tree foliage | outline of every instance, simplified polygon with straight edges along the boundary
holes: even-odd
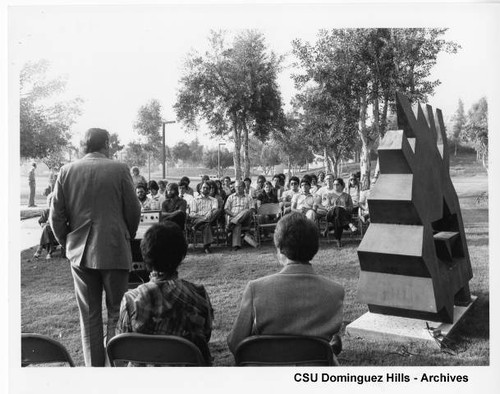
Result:
[[[459,142],[463,139],[463,135],[465,127],[466,119],[463,101],[459,98],[457,110],[452,118],[452,122],[451,133],[449,136],[449,138],[454,145],[454,151],[455,157],[457,154],[457,150]]]
[[[477,153],[478,159],[482,161],[484,167],[488,170],[488,104],[486,98],[482,97],[479,101],[473,104],[469,110],[467,116],[465,127],[464,139],[473,143]]]
[[[117,133],[112,133],[110,134],[109,143],[109,156],[117,158],[116,157],[117,152],[121,151],[124,147],[124,145],[120,144],[120,142],[119,137]]]
[[[303,72],[294,76],[296,85],[300,90],[315,88],[324,102],[322,110],[330,110],[327,100],[340,101],[343,94],[344,107],[356,114],[358,126],[357,130],[361,143],[361,158],[360,162],[363,187],[369,187],[370,165],[370,152],[385,133],[391,108],[395,106],[395,93],[399,91],[404,92],[411,101],[425,101],[439,84],[439,80],[430,80],[430,73],[437,60],[437,56],[442,52],[454,53],[459,48],[457,44],[441,39],[446,29],[394,29],[379,28],[375,29],[347,29],[321,30],[314,45],[297,40],[293,42],[293,51]],[[368,114],[370,108],[373,114]]]
[[[57,101],[58,96],[65,91],[66,81],[62,76],[51,80],[46,76],[50,66],[47,60],[42,60],[25,64],[20,74],[20,153],[22,158],[35,158],[42,159],[52,155],[58,156],[69,143],[71,136],[70,130],[76,119],[81,113],[80,107],[83,101],[79,98],[61,101]]]
[[[123,159],[126,164],[130,167],[134,166],[143,167],[146,163],[148,159],[148,152],[144,150],[143,145],[139,142],[133,141],[129,142],[125,148],[124,156]]]
[[[267,138],[271,130],[278,126],[282,117],[281,98],[276,80],[281,59],[267,49],[263,35],[255,31],[243,31],[235,37],[232,43],[228,44],[224,33],[212,31],[209,37],[209,50],[203,55],[191,52],[185,64],[185,73],[180,81],[181,87],[178,93],[175,107],[177,119],[190,129],[197,129],[200,118],[204,120],[214,136],[225,136],[231,138],[235,144],[234,155],[235,174],[237,178],[241,177],[241,149],[243,146],[245,177],[249,171],[250,163],[248,148],[248,136],[252,134],[263,141]]]
[[[140,135],[145,137],[144,149],[152,154],[157,159],[161,157],[162,137],[160,134],[160,129],[162,125],[161,105],[157,99],[152,99],[144,105],[139,108],[136,121],[134,124],[134,130]]]
[[[226,169],[233,165],[233,154],[226,148],[221,148],[220,151],[216,148],[212,149],[208,149],[203,152],[203,158],[202,162],[204,167],[211,169],[216,169],[219,165],[219,156],[220,158],[220,163],[221,175],[223,175]]]

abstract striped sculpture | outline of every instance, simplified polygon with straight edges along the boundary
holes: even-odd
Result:
[[[358,301],[368,304],[369,312],[452,323],[454,305],[467,305],[471,300],[468,282],[473,277],[458,198],[449,175],[449,154],[442,115],[438,108],[435,113],[430,105],[426,105],[424,110],[419,104],[412,108],[406,96],[398,94],[396,100],[399,130],[388,131],[380,143],[379,152],[380,175],[368,200],[371,223],[358,249],[358,255],[361,269],[358,287]]]

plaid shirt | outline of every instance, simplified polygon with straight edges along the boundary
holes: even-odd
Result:
[[[195,197],[190,207],[190,216],[205,216],[209,214],[213,210],[218,208],[218,203],[216,199],[210,196],[206,197],[202,195],[198,195],[200,196]]]
[[[225,210],[231,212],[234,216],[246,209],[253,208],[253,199],[246,195],[241,195],[234,193],[229,196],[225,204]]]
[[[196,344],[204,355],[206,359],[210,361],[210,354],[207,345],[211,337],[213,314],[213,309],[205,289],[202,285],[196,285],[178,278],[164,279],[152,278],[149,282],[142,285],[125,293],[120,306],[120,315],[115,333],[133,332],[147,334],[180,336]]]

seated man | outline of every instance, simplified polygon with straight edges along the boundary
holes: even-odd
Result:
[[[177,224],[183,231],[185,227],[187,205],[186,201],[179,196],[178,184],[174,183],[169,183],[166,189],[166,197],[162,204],[161,211],[161,221],[171,221]]]
[[[333,185],[333,190],[327,193],[323,193],[320,198],[318,190],[318,203],[319,201],[318,212],[324,216],[326,213],[327,226],[323,234],[325,237],[332,226],[334,230],[334,235],[338,247],[342,247],[341,239],[344,228],[350,227],[351,231],[355,232],[357,229],[351,222],[351,214],[353,207],[353,203],[351,197],[348,193],[343,192],[345,185],[342,178],[337,178],[332,181],[333,176],[329,174],[326,178],[329,184]]]
[[[317,226],[301,214],[293,212],[279,220],[274,236],[274,241],[279,261],[284,267],[279,273],[250,281],[244,290],[239,313],[228,337],[229,349],[233,354],[241,341],[252,335],[300,335],[321,337],[325,340],[338,343],[338,334],[343,321],[343,310],[344,290],[342,286],[327,278],[315,273],[310,262],[318,251],[319,245],[319,235]]]
[[[204,182],[201,187],[201,192],[198,196],[194,198],[193,202],[190,208],[189,217],[189,222],[193,230],[202,229],[203,245],[203,249],[206,254],[211,253],[210,247],[213,240],[213,236],[211,226],[210,224],[217,219],[218,205],[217,200],[209,195],[210,191],[210,186],[208,182]]]
[[[173,221],[160,224],[155,224],[147,230],[141,242],[141,252],[147,268],[151,272],[150,281],[126,292],[121,302],[119,319],[116,329],[117,334],[131,332],[153,335],[172,335],[182,337],[197,345],[205,359],[207,365],[211,365],[211,357],[208,345],[211,336],[213,316],[213,311],[208,294],[202,285],[197,285],[179,278],[177,270],[187,251],[187,243],[181,230]]]
[[[283,194],[280,200],[280,201],[283,205],[283,210],[284,214],[291,212],[291,201],[293,196],[297,194],[300,194],[299,183],[299,178],[295,176],[291,176],[289,184],[290,186],[289,190],[286,190]]]
[[[151,205],[150,203],[151,210],[161,210],[162,204],[165,198],[162,194],[159,193],[159,186],[157,182],[153,180],[151,180],[148,185],[149,192],[148,196],[151,201]]]
[[[186,201],[187,205],[187,210],[189,213],[190,208],[192,205],[194,201],[194,199],[193,195],[188,193],[188,185],[185,181],[180,181],[178,186],[179,190],[179,197],[184,199]]]
[[[301,193],[293,195],[291,202],[291,211],[299,212],[303,214],[309,219],[316,222],[316,217],[317,205],[315,197],[310,193],[310,182],[307,178],[303,178],[300,183]]]
[[[147,195],[146,186],[141,183],[139,183],[136,187],[136,194],[141,205],[141,212],[148,211],[152,210],[151,205],[152,201]]]
[[[38,221],[39,224],[42,228],[42,232],[40,238],[39,245],[33,257],[36,258],[40,257],[43,250],[44,249],[48,250],[47,251],[46,259],[52,259],[52,254],[55,250],[58,244],[51,227],[48,221],[49,215],[49,209],[45,209],[42,213]],[[53,194],[54,193],[50,193],[47,198],[48,206],[50,207],[51,202]],[[65,258],[65,251],[63,246],[61,246],[61,257]]]
[[[235,183],[236,192],[229,196],[225,204],[225,212],[227,216],[227,226],[226,228],[227,232],[232,232],[232,246],[235,251],[241,249],[241,237],[242,225],[248,224],[252,217],[254,212],[253,201],[249,196],[245,195],[245,188],[244,184],[241,180],[237,180]],[[248,236],[247,239],[254,247],[254,240]]]

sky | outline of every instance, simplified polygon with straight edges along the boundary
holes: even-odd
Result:
[[[73,142],[77,144],[83,132],[90,127],[101,127],[117,133],[124,144],[138,137],[132,128],[139,108],[153,98],[161,102],[164,120],[175,120],[173,108],[185,58],[190,50],[202,51],[206,48],[209,29],[226,29],[233,32],[243,28],[256,28],[263,32],[270,49],[285,56],[285,67],[279,78],[280,89],[286,106],[295,92],[289,66],[294,60],[291,54],[291,41],[296,38],[313,42],[319,28],[351,27],[421,27],[425,25],[436,27],[450,27],[445,38],[461,44],[462,48],[456,55],[441,54],[432,76],[442,82],[429,102],[443,111],[445,118],[452,115],[460,98],[464,101],[466,109],[482,96],[487,96],[493,70],[489,61],[494,25],[490,15],[477,6],[471,9],[456,7],[443,9],[449,16],[442,19],[440,9],[392,5],[375,7],[371,12],[369,6],[311,6],[291,5],[187,6],[92,6],[12,7],[8,15],[9,75],[15,77],[25,62],[46,59],[50,62],[52,76],[64,75],[68,81],[64,97],[81,97],[84,101],[82,115],[73,127]],[[189,141],[197,137],[204,145],[215,146],[221,141],[210,137],[204,128],[197,133],[187,134],[180,123],[167,125],[166,143],[171,146],[181,140]],[[470,14],[479,13],[476,19]]]

